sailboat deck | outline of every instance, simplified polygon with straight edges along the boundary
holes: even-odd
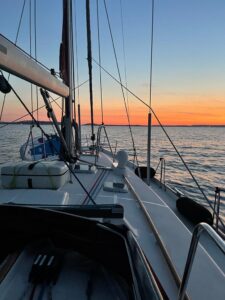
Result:
[[[97,169],[94,173],[76,173],[76,175],[97,204],[121,204],[124,208],[124,220],[134,233],[146,256],[156,274],[170,299],[176,299],[178,291],[174,280],[160,248],[150,223],[154,223],[154,230],[160,233],[160,238],[174,266],[179,277],[182,278],[182,276],[191,239],[191,233],[170,208],[163,199],[164,195],[155,192],[154,188],[148,186],[139,178],[134,173],[132,169],[128,168],[124,177],[116,175],[112,167],[112,161],[110,157],[104,153],[100,152],[100,156],[97,164],[106,167]],[[11,190],[0,189],[0,203],[14,203],[48,205],[55,204],[61,205],[92,204],[86,193],[76,179],[71,177],[71,182],[67,183],[58,190],[13,189]],[[199,246],[196,256],[188,288],[188,293],[191,299],[224,299],[224,288],[225,276],[223,272],[203,248]],[[117,180],[124,181],[128,187],[127,193],[110,192],[103,190],[103,186],[104,182],[112,182]],[[94,163],[94,156],[84,156],[80,158],[90,163]],[[213,288],[216,282],[217,289]]]
[[[171,298],[175,298],[177,291],[175,284],[171,277],[169,270],[165,271],[165,260],[162,264],[163,258],[162,253],[144,213],[139,204],[137,198],[143,203],[149,217],[152,221],[157,231],[160,232],[160,237],[181,280],[191,240],[191,233],[170,208],[159,194],[155,192],[153,188],[146,185],[141,179],[134,175],[133,170],[128,169],[125,177],[125,181],[129,186],[128,193],[124,194],[113,192],[107,192],[102,189],[102,184],[106,181],[112,181],[116,180],[118,176],[114,174],[112,170],[106,170],[106,174],[102,176],[102,181],[98,186],[97,192],[93,194],[97,204],[116,203],[121,204],[124,208],[125,214],[124,218],[126,223],[131,226],[134,233],[152,266],[155,272],[159,276],[163,286]],[[189,289],[188,289],[191,299],[197,299],[201,296],[205,299],[224,299],[224,293],[223,286],[225,278],[223,272],[203,248],[200,246],[197,252],[193,268],[193,272],[190,278]],[[95,175],[93,180],[86,181],[88,176],[84,174],[79,174],[79,179],[86,184],[85,186],[89,190],[100,175],[103,170],[99,170]],[[98,163],[105,166],[110,167],[112,163],[111,159],[106,155],[101,153]],[[212,274],[221,288],[216,290],[213,287],[212,278]],[[71,201],[78,201],[77,195],[69,192]],[[87,197],[80,189],[80,194],[84,197],[82,200],[87,202]],[[93,162],[93,157],[86,156],[85,159]],[[67,185],[60,190],[70,190]],[[199,290],[199,285],[205,288]]]

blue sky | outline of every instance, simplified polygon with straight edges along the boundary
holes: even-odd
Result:
[[[155,19],[153,69],[153,106],[159,111],[174,107],[174,113],[179,99],[180,110],[188,106],[186,114],[195,113],[195,108],[203,113],[206,106],[210,109],[213,103],[220,107],[221,112],[225,107],[225,0],[155,0]],[[123,7],[126,60],[129,87],[148,102],[148,95],[151,18],[151,0],[121,0]],[[58,71],[58,47],[61,37],[62,3],[58,0],[37,0],[37,46],[38,58],[49,67],[53,67]],[[1,34],[14,41],[23,0],[10,0],[1,2],[0,19]],[[78,39],[79,72],[80,82],[87,79],[86,50],[85,0],[76,0]],[[116,68],[103,5],[103,0],[99,0],[100,10],[102,64],[111,72],[117,76]],[[106,0],[109,13],[122,75],[124,71],[120,10],[120,0]],[[106,104],[110,105],[111,101],[121,102],[121,108],[123,107],[120,90],[118,86],[111,82],[107,76],[103,75],[103,88]],[[29,51],[29,0],[27,1],[18,44],[24,49]],[[93,27],[92,31],[93,45],[93,56],[97,58],[96,1],[91,0],[92,12],[91,16]],[[95,82],[94,90],[97,108],[99,108],[98,70],[94,65]],[[24,89],[23,84],[20,80],[18,86],[22,93],[26,90],[24,98],[29,97],[29,88]],[[88,96],[87,91],[82,93],[82,100],[87,106]],[[130,99],[135,108],[134,99]],[[217,116],[215,111],[214,120]],[[196,104],[202,103],[200,107]]]

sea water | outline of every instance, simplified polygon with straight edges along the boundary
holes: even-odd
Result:
[[[214,201],[216,187],[225,188],[225,131],[223,127],[166,127],[165,129],[179,152],[206,195],[213,204]],[[152,127],[151,155],[151,166],[156,169],[161,157],[164,157],[166,167],[165,174],[165,179],[167,184],[178,189],[188,196],[199,201],[203,201],[203,197],[197,187],[175,150],[160,127]],[[1,123],[0,128],[0,164],[12,160],[19,160],[19,150],[21,145],[26,142],[30,131],[30,125],[12,125],[3,126]],[[127,126],[107,126],[106,128],[113,151],[124,149],[128,151],[130,160],[133,160],[133,147],[129,129]],[[132,129],[139,165],[146,165],[147,149],[147,127],[139,126],[134,126]],[[82,126],[82,138],[84,142],[90,141],[90,126]],[[222,193],[222,201],[221,210],[225,217],[225,193]],[[50,125],[42,127],[48,133],[54,133],[53,129]],[[40,130],[36,128],[32,131],[34,136],[41,135]],[[102,141],[107,148],[109,146],[105,138],[102,130]],[[160,170],[159,166],[156,176],[159,178]]]

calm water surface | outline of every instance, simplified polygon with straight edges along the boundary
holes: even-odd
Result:
[[[170,127],[165,128],[202,188],[212,202],[214,199],[214,193],[215,187],[225,188],[225,130],[221,127]],[[159,127],[153,127],[152,132],[152,165],[155,169],[161,156],[165,157],[166,164],[166,182],[172,186],[176,187],[184,193],[200,201],[203,199],[191,177],[186,170],[177,154],[163,132]],[[9,125],[1,129],[0,142],[0,163],[11,160],[15,160],[19,159],[19,149],[22,144],[26,142],[29,132],[30,127],[26,125]],[[128,127],[120,126],[107,126],[107,130],[113,150],[117,144],[117,150],[122,149],[127,149],[131,160],[133,152],[131,140]],[[134,127],[132,128],[140,165],[146,165],[146,145],[147,127]],[[90,130],[89,126],[83,126],[82,131],[82,135],[84,139],[90,136]],[[49,133],[54,131],[51,126],[43,126],[44,130]],[[39,129],[34,129],[34,135],[40,135]],[[223,214],[225,215],[225,207],[222,205]]]

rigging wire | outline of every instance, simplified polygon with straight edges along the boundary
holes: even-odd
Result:
[[[123,19],[124,19],[123,15],[122,0],[120,0],[120,8],[121,24],[122,36],[123,52],[124,68],[124,72],[125,84],[126,88],[128,86],[127,77],[127,70],[125,49],[125,45],[124,28],[124,23]],[[129,95],[127,89],[126,92],[126,98],[127,102],[128,112],[129,114]],[[100,60],[99,63],[101,64]]]
[[[75,87],[75,77],[74,60],[74,41],[73,28],[74,28],[73,24],[73,20],[72,16],[73,6],[72,6],[71,11],[71,16],[70,18],[71,22],[71,26],[72,30],[71,35],[72,53],[72,85],[73,83],[72,87],[73,99],[72,97],[73,109],[73,118],[76,123],[76,104],[75,106],[76,95],[74,87]],[[71,4],[72,5],[72,2]]]
[[[129,130],[130,132],[132,143],[134,154],[134,159],[136,158],[137,161],[137,155],[135,146],[134,139],[130,122],[130,118],[129,114],[125,97],[124,89],[125,87],[122,83],[121,73],[120,72],[117,55],[115,47],[115,45],[113,37],[111,25],[107,8],[106,1],[104,0],[104,4],[107,20],[110,33],[110,35],[112,43],[114,55],[116,63],[118,75],[119,77],[119,81],[121,88],[123,98],[124,102],[125,109],[127,117]],[[138,165],[138,160],[137,163]]]
[[[151,36],[150,53],[150,70],[149,93],[149,105],[151,108],[152,98],[152,77],[153,61],[153,51],[154,35],[154,0],[152,0],[152,16],[151,21],[152,19],[151,30]],[[149,110],[150,112],[150,107]]]
[[[76,80],[77,86],[79,86],[79,71],[78,54],[78,40],[77,35],[78,37],[77,30],[77,12],[76,14],[77,9],[76,0],[74,0],[74,23],[75,41],[75,53],[76,71]],[[78,127],[77,138],[76,142],[77,144],[77,150],[80,150],[81,146],[81,125],[80,106],[80,90],[78,87],[76,97],[77,101],[77,122],[78,126],[75,127]]]
[[[74,0],[74,24],[75,40],[75,50],[76,66],[76,80],[78,88],[77,89],[77,96],[78,104],[80,104],[80,97],[79,80],[79,72],[78,55],[78,48],[77,44],[78,46],[77,37],[77,21],[76,6],[77,8],[76,4],[76,0]]]
[[[152,0],[151,15],[151,29],[150,48],[150,65],[149,74],[150,72],[149,81],[149,105],[151,108],[152,102],[152,83],[153,57],[153,53],[154,33],[154,0]],[[148,117],[148,125],[147,144],[147,184],[150,185],[150,180],[151,156],[151,152],[152,132],[152,116],[151,111],[149,108]]]
[[[32,15],[31,11],[32,7],[32,0],[30,0],[29,3],[29,41],[30,51],[29,55],[30,53],[30,59],[32,56]],[[33,115],[34,106],[33,108],[33,85],[34,84],[30,83],[30,87],[31,99],[31,111]]]
[[[25,103],[23,101],[11,85],[10,86],[15,95],[26,110],[36,125],[41,131],[42,133],[48,140],[52,145],[55,150],[55,147],[53,143],[52,144],[50,139],[49,141],[48,133],[47,135],[41,126],[40,125],[40,124],[35,118],[29,110]],[[72,168],[68,162],[63,158],[63,160],[69,170],[74,177],[82,188],[87,195],[91,202],[95,205],[96,205],[96,203],[80,180],[77,176]]]
[[[5,125],[0,126],[0,129],[5,127],[9,125],[10,124],[15,123],[20,120],[30,115],[29,114],[29,113],[26,114],[14,120],[9,123],[3,124]],[[55,102],[61,98],[61,97],[61,96],[54,99],[52,98],[53,100],[49,103]],[[43,108],[45,108],[45,105],[43,105],[34,110],[34,112]],[[80,87],[89,81],[90,80],[87,80],[85,81],[78,86]],[[76,90],[79,87],[75,87]],[[63,107],[60,108],[63,110]],[[59,105],[58,103],[57,105]]]
[[[37,61],[37,5],[36,0],[34,0],[34,49],[35,61]],[[38,89],[37,85],[36,87],[36,108],[40,107],[39,106]],[[36,116],[38,121],[39,119],[39,110],[36,110],[37,114]]]
[[[73,107],[72,118],[72,123],[73,121],[76,125],[76,99],[75,84],[75,76],[74,59],[74,29],[73,18],[72,16],[74,8],[73,7],[73,1],[71,1],[70,19],[70,26],[71,30],[70,33],[71,43],[72,61],[71,60],[72,68],[72,81],[71,79],[72,85],[72,103]],[[77,150],[77,139],[73,135],[72,133],[72,137],[74,142],[73,144],[75,148],[75,154]]]
[[[87,58],[88,62],[89,80],[89,85],[90,101],[91,119],[91,128],[92,134],[91,139],[94,145],[95,136],[94,131],[94,124],[93,105],[93,98],[92,79],[92,56],[91,37],[91,33],[90,14],[90,1],[88,0],[86,0],[86,18],[87,36]]]
[[[32,119],[36,125],[41,131],[43,135],[47,138],[50,143],[52,144],[53,148],[55,148],[54,144],[50,142],[52,141],[50,140],[49,139],[48,134],[46,134],[42,127],[41,127],[39,122],[35,119],[34,115],[30,112],[28,108],[21,98],[11,85],[8,83],[10,86],[13,92],[25,109],[28,113],[28,114]],[[72,168],[69,164],[64,158],[63,160],[64,162],[68,168],[71,173],[80,185],[89,198],[91,202],[95,205],[96,203],[91,196],[87,190],[79,179],[76,175]],[[2,71],[0,69],[0,73],[3,75]]]
[[[30,56],[28,52],[27,52],[16,44],[16,42],[13,42],[6,37],[2,34],[0,32],[0,35],[10,43],[16,46],[16,48],[26,55],[29,56]],[[38,60],[36,60],[36,62],[45,69],[50,72],[51,72],[51,69],[49,68],[44,64]],[[58,78],[60,78],[60,74],[58,73],[54,74],[57,75]],[[35,59],[32,55],[31,58],[33,60],[35,60]]]
[[[19,21],[16,35],[15,42],[14,42],[16,46],[18,39],[20,30],[23,16],[24,12],[25,4],[26,4],[26,0],[24,0],[21,13],[20,16],[20,17]],[[3,100],[3,102],[0,115],[0,120],[1,122],[2,118],[5,102],[6,98],[6,94],[5,93]],[[8,76],[7,80],[9,81],[10,77],[10,74],[8,74]]]
[[[101,49],[100,32],[99,15],[99,2],[100,1],[96,0],[97,12],[97,25],[98,41],[98,57],[100,65],[101,65]],[[100,66],[99,69],[99,77],[100,93],[101,109],[101,115],[102,125],[104,124],[104,120],[103,105],[103,97],[102,80],[102,74]]]
[[[59,105],[56,101],[56,99],[55,99],[50,95],[48,96],[52,99],[51,103],[53,103],[57,105],[61,111],[63,111],[63,107]],[[58,97],[58,99],[59,99],[59,98]]]
[[[162,124],[152,107],[139,97],[133,92],[128,88],[127,88],[122,84],[120,80],[116,78],[109,72],[103,67],[101,66],[102,70],[108,75],[116,82],[121,86],[122,85],[124,89],[128,89],[127,90],[131,95],[148,108],[149,108],[152,113],[156,119],[161,128],[170,142],[185,167],[189,174],[192,178],[198,188],[202,194],[204,198],[212,210],[213,210],[213,206],[210,202],[205,193],[194,176],[192,172],[189,168],[187,164],[179,152],[176,146],[171,139],[165,128]],[[225,230],[225,226],[221,218],[218,215],[218,218]],[[100,66],[100,64],[93,58],[92,58],[95,63],[99,66]]]

